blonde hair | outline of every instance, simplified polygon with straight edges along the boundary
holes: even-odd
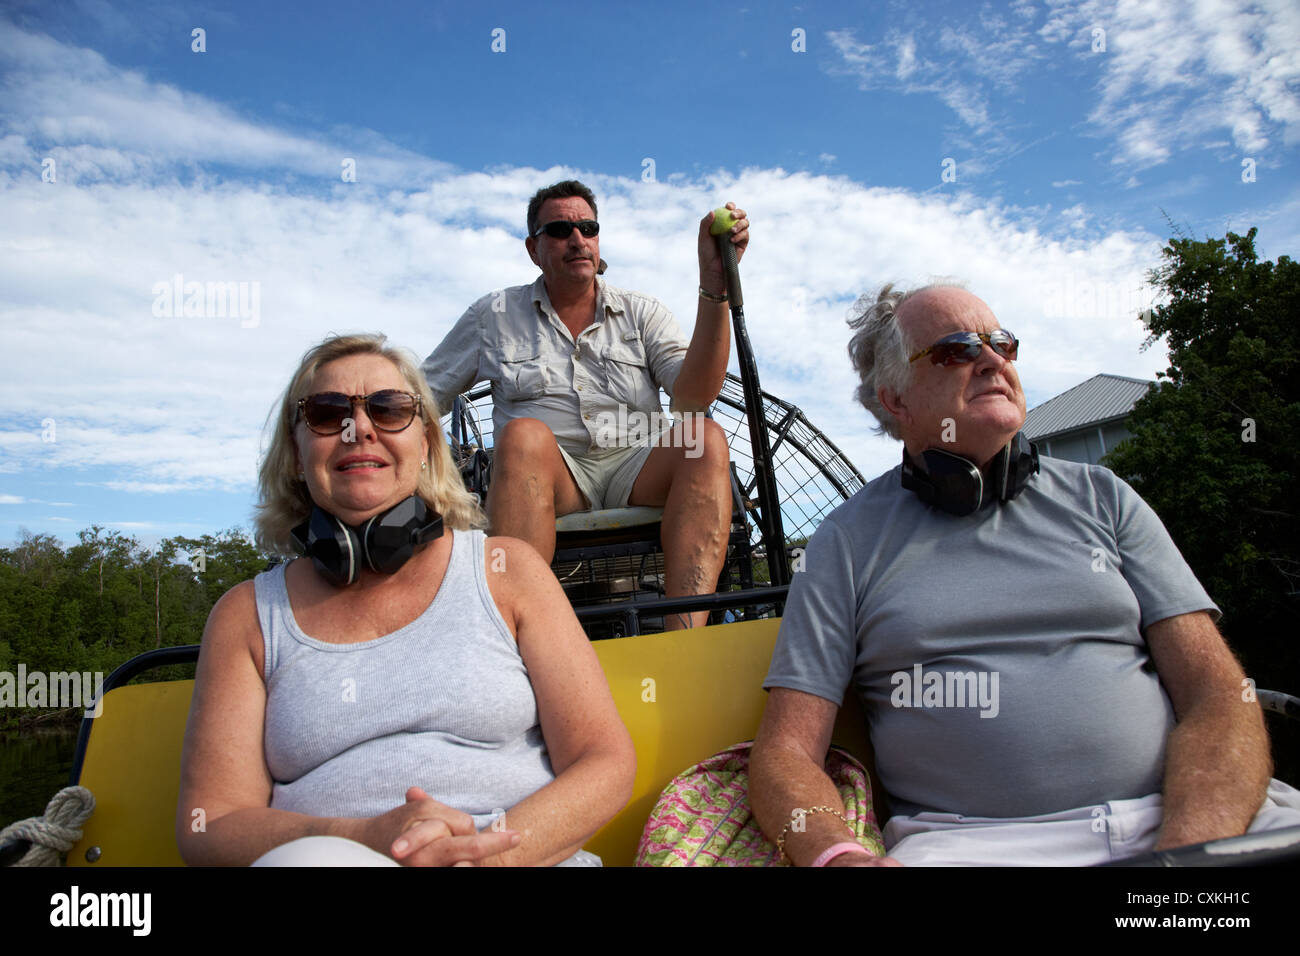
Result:
[[[431,508],[443,516],[445,527],[460,530],[486,527],[486,519],[474,496],[466,490],[441,430],[439,410],[426,381],[407,351],[385,346],[386,337],[380,334],[332,336],[306,353],[281,398],[269,446],[259,468],[259,500],[255,522],[257,544],[265,551],[290,556],[298,553],[290,537],[291,530],[308,518],[314,505],[306,485],[297,475],[294,430],[298,415],[297,401],[310,393],[312,383],[322,366],[351,355],[377,355],[391,361],[420,401],[420,416],[429,448],[428,467],[421,470],[415,493]]]

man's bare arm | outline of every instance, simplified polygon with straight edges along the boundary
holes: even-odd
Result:
[[[765,834],[774,842],[785,832],[784,852],[796,865],[809,866],[821,852],[840,842],[856,842],[856,837],[841,819],[830,813],[805,814],[801,832],[791,826],[795,810],[827,805],[843,813],[845,808],[836,786],[823,770],[839,705],[818,696],[786,688],[772,688],[751,757],[750,776],[750,804]],[[889,857],[875,858],[865,854],[845,854],[832,861],[837,864],[899,865]]]
[[[1263,802],[1272,767],[1262,712],[1255,700],[1243,700],[1244,673],[1206,612],[1197,612],[1160,620],[1147,629],[1146,640],[1161,680],[1171,700],[1178,721],[1167,742],[1164,791],[1164,816],[1156,850],[1243,834]]]
[[[704,411],[716,400],[723,386],[730,352],[730,332],[729,307],[726,303],[713,301],[701,295],[698,301],[696,320],[691,340],[673,389],[672,409],[690,412]],[[716,240],[708,232],[714,218],[712,211],[701,220],[697,242],[700,271],[700,288],[711,294],[720,295],[728,291],[721,258],[718,254]],[[738,261],[743,256],[749,242],[748,223],[744,210],[736,209],[734,203],[728,203],[737,220],[728,236],[735,247]]]
[[[730,331],[728,305],[710,301],[700,296],[692,338],[673,389],[672,409],[687,412],[697,412],[707,410],[717,398],[724,383],[730,348]]]

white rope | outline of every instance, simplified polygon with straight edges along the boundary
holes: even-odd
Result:
[[[49,802],[44,816],[29,818],[15,823],[0,831],[0,845],[11,839],[31,842],[31,847],[14,866],[60,866],[62,855],[72,848],[82,837],[82,826],[94,812],[95,800],[91,792],[83,787],[75,786],[62,789]]]

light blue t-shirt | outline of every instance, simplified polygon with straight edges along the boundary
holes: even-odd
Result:
[[[932,811],[991,817],[1029,816],[1154,793],[1161,789],[1165,744],[1175,718],[1143,639],[1144,628],[1167,617],[1203,610],[1220,615],[1153,512],[1130,487],[1106,468],[1043,458],[1040,471],[1017,498],[959,518],[931,507],[901,486],[899,467],[881,476],[828,516],[809,543],[801,572],[795,574],[766,686],[792,688],[840,703],[851,681],[866,712],[880,779],[898,814]]]

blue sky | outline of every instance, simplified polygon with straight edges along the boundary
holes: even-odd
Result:
[[[1149,377],[1166,363],[1160,346],[1144,351],[1138,312],[1152,302],[1144,280],[1172,226],[1199,237],[1260,226],[1259,249],[1269,257],[1300,252],[1300,11],[1294,3],[1189,2],[768,4],[373,4],[10,2],[0,17],[0,333],[8,373],[0,384],[0,544],[26,529],[67,539],[94,522],[149,540],[249,524],[264,419],[301,353],[330,331],[379,330],[423,358],[478,295],[535,277],[522,246],[525,201],[538,187],[575,175],[597,189],[610,282],[660,296],[688,330],[694,314],[694,222],[728,198],[750,210],[754,241],[745,263],[746,311],[765,388],[801,406],[869,478],[896,463],[898,444],[871,435],[869,415],[853,403],[844,316],[855,297],[888,282],[959,276],[1023,339],[1021,374],[1032,406],[1101,371]],[[159,315],[156,287],[182,275],[184,282],[233,283],[248,296],[241,317]]]

